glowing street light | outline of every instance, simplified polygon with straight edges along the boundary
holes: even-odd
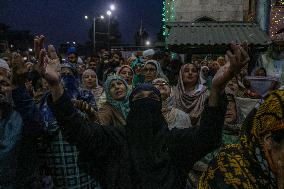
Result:
[[[28,49],[29,52],[33,52],[33,49],[31,48]]]
[[[145,46],[150,46],[151,44],[152,43],[148,40],[148,42],[147,40],[145,44],[147,45]]]
[[[86,14],[84,17],[87,21],[88,17]]]
[[[112,12],[109,10],[106,12],[108,16],[111,16]]]
[[[110,6],[110,10],[113,11],[115,10],[115,5],[113,4],[111,5]]]
[[[100,19],[104,20],[102,19],[106,18],[102,15],[100,17]]]

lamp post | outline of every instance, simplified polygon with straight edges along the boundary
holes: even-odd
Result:
[[[108,17],[109,15],[108,26],[108,49],[111,50],[110,43],[110,27],[111,15],[112,13],[109,9],[107,12]]]
[[[96,44],[96,23],[97,17],[94,17],[93,20],[93,36],[94,34],[93,43],[94,50],[95,52]],[[102,15],[99,17],[97,18],[100,18],[102,21],[104,18],[104,16]],[[84,18],[87,20],[88,18],[87,14]]]

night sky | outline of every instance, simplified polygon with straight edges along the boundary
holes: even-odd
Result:
[[[74,41],[84,44],[88,39],[88,30],[91,26],[92,22],[91,19],[85,21],[84,16],[87,15],[90,17],[98,16],[105,13],[111,3],[115,2],[117,8],[112,15],[118,19],[123,42],[133,44],[134,38],[134,33],[140,28],[140,19],[143,18],[144,26],[149,33],[152,41],[156,39],[156,33],[158,33],[161,25],[162,4],[162,0],[118,0],[114,1],[110,0],[0,0],[0,22],[5,23],[15,30],[30,30],[34,34],[45,34],[49,43],[52,43],[58,45],[63,42]]]

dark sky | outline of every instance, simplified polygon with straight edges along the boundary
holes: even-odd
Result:
[[[91,20],[84,20],[84,15],[89,15],[90,17],[97,16],[105,13],[111,3],[115,2],[117,8],[113,14],[118,20],[120,24],[120,29],[124,42],[133,43],[134,34],[139,28],[140,24],[140,20],[142,17],[146,30],[150,33],[151,41],[155,40],[156,35],[159,31],[161,23],[162,5],[162,0],[91,0],[0,0],[0,22],[3,22],[11,26],[11,29],[20,30],[29,30],[34,34],[46,34],[49,43],[60,44],[61,42],[74,41],[81,43],[85,43],[88,39],[88,30],[91,25]]]

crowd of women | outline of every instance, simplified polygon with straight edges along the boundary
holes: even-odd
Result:
[[[264,68],[257,68],[249,75],[247,69],[249,61],[247,44],[233,45],[226,55],[215,60],[194,60],[189,63],[182,63],[178,58],[174,59],[169,52],[149,50],[124,58],[120,52],[103,50],[90,57],[80,57],[73,46],[69,48],[65,60],[59,58],[54,47],[50,45],[44,49],[44,36],[37,36],[34,41],[34,58],[26,62],[18,52],[0,58],[0,188],[12,189],[17,188],[118,188],[130,189],[185,188],[284,188],[284,114],[284,91],[278,90],[281,84],[273,77],[267,76]]]

